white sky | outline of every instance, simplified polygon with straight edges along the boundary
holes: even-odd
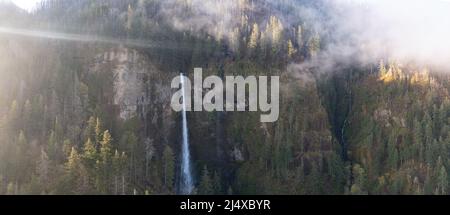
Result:
[[[43,1],[41,0],[12,0],[16,5],[28,11],[30,11],[35,7],[38,2]],[[354,0],[352,1],[369,2],[374,2],[374,0]],[[450,0],[438,0],[441,1],[450,2]],[[353,0],[348,0],[351,1]]]
[[[15,3],[15,4],[21,8],[26,9],[24,10],[30,11],[35,7],[37,3],[41,1],[42,0],[13,0],[11,1]]]

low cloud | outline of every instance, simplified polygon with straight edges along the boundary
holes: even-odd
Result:
[[[448,62],[450,58],[450,8],[450,2],[435,0],[347,0],[339,0],[334,2],[329,13],[331,17],[327,26],[334,29],[326,32],[331,40],[323,55],[342,61],[358,61],[364,63],[372,63],[380,59],[388,59],[440,67],[449,68]]]
[[[254,16],[252,21],[260,22],[262,27],[270,14],[277,16],[284,24],[284,28],[292,28],[295,23],[305,23],[313,31],[318,32],[322,37],[324,42],[323,51],[318,57],[322,64],[330,67],[337,62],[323,62],[327,61],[336,61],[340,63],[375,63],[382,59],[389,59],[443,67],[446,68],[450,57],[450,2],[443,0],[311,0],[284,0],[276,1],[256,0],[252,1],[240,0],[168,0],[163,3],[163,11],[176,29],[194,32],[205,32],[217,39],[228,38],[232,37],[235,29],[241,25],[243,12]],[[185,18],[179,14],[186,14]],[[190,11],[187,15],[186,10]]]

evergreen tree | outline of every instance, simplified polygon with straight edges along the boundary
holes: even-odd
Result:
[[[320,37],[317,33],[315,35],[311,37],[308,43],[308,49],[310,57],[315,57],[320,49],[321,42]]]
[[[445,167],[443,164],[441,157],[439,157],[437,162],[436,171],[437,174],[436,175],[437,184],[435,194],[440,195],[446,195],[448,191],[448,178],[447,180],[448,175]]]
[[[81,163],[80,156],[77,150],[73,147],[65,165],[66,173],[66,177],[63,186],[59,192],[64,193],[69,193],[76,194],[76,193],[78,186],[78,181],[80,177],[80,168]]]
[[[101,132],[103,132],[102,128],[102,124],[99,118],[96,119],[95,134],[95,139],[96,143],[95,141],[96,146],[100,145],[101,143],[103,133]]]
[[[99,191],[104,194],[108,194],[110,190],[110,186],[111,182],[110,179],[111,173],[112,151],[112,138],[108,130],[106,130],[103,134],[102,136],[103,138],[101,142],[100,151],[99,158],[100,156],[100,161],[97,162],[97,166],[99,170],[99,174],[98,185]]]
[[[98,158],[97,150],[96,150],[95,146],[92,142],[90,138],[88,138],[88,139],[84,145],[83,152],[83,158],[88,167],[89,167],[93,168]]]
[[[112,139],[111,135],[107,129],[103,134],[102,136],[103,138],[100,144],[101,144],[100,149],[100,157],[102,161],[105,165],[109,165],[110,161],[111,163],[112,149]]]
[[[96,118],[95,118],[91,116],[88,121],[87,124],[86,129],[84,131],[85,139],[90,139],[95,141],[97,140],[96,133],[96,127],[97,123]]]
[[[257,23],[254,23],[253,26],[249,41],[248,46],[249,49],[255,49],[258,45],[260,34],[260,32],[259,27]]]
[[[117,195],[119,192],[120,182],[120,178],[122,174],[122,166],[121,162],[122,162],[120,153],[116,150],[112,161],[112,165],[114,181],[114,195]]]
[[[231,186],[230,185],[227,191],[227,195],[233,195],[233,190]]]
[[[8,116],[8,120],[7,124],[9,128],[8,133],[14,132],[18,132],[17,131],[19,127],[20,123],[19,109],[18,104],[16,100],[14,100],[11,104],[9,111],[7,115]]]
[[[297,52],[297,51],[294,46],[291,40],[288,40],[287,44],[288,50],[288,58],[292,58]]]
[[[79,167],[80,163],[80,155],[79,155],[77,150],[73,147],[72,147],[70,155],[66,164],[66,168],[69,174],[71,175],[75,175]]]
[[[24,106],[23,116],[25,120],[25,124],[24,126],[28,127],[30,127],[25,125],[31,125],[29,124],[33,123],[32,120],[33,119],[32,116],[32,106],[30,100],[27,99]],[[27,132],[31,130],[27,129]]]
[[[297,39],[296,37],[297,41],[297,45],[299,48],[301,50],[304,44],[303,43],[303,29],[301,25],[299,25],[296,31]]]
[[[58,144],[56,134],[52,129],[51,131],[48,140],[48,144],[47,149],[48,147],[48,152],[50,159],[55,160],[57,158],[58,150]]]
[[[202,172],[202,174],[199,187],[198,186],[198,191],[200,195],[209,195],[213,194],[213,185],[210,177],[209,172],[206,166],[205,166]]]
[[[387,163],[388,161],[388,166],[390,169],[391,170],[397,170],[398,166],[399,159],[399,155],[397,147],[397,136],[394,135],[396,135],[395,132],[393,132],[390,137],[388,143],[387,149],[388,153],[388,158]]]
[[[38,182],[42,191],[47,192],[48,187],[50,183],[50,161],[48,156],[44,149],[41,149],[41,153],[40,158],[37,163],[36,171],[37,177]]]
[[[149,175],[150,163],[154,155],[155,151],[154,144],[153,146],[153,141],[148,138],[145,141],[145,173],[145,177],[148,177]]]
[[[20,131],[19,135],[17,139],[17,152],[18,152],[16,156],[17,163],[16,172],[17,170],[16,179],[17,182],[21,182],[26,178],[27,178],[29,170],[31,164],[29,161],[30,158],[28,153],[28,144],[27,140],[23,131]]]
[[[385,65],[382,59],[379,64],[379,69],[378,67],[379,71],[379,75],[380,77],[384,77],[387,73],[387,70]]]
[[[321,191],[323,183],[320,173],[320,171],[317,163],[313,163],[311,167],[310,173],[307,175],[306,180],[307,194],[312,195],[317,195],[321,193]]]
[[[24,155],[24,153],[27,149],[27,138],[26,140],[25,134],[23,130],[21,130],[18,137],[18,146],[20,153],[21,151],[20,155]]]
[[[172,150],[169,145],[166,145],[166,146],[163,153],[163,180],[164,186],[169,192],[173,190],[175,171],[175,163],[174,154]]]
[[[342,193],[345,183],[345,178],[346,176],[345,171],[344,164],[339,156],[333,153],[330,157],[328,164],[328,168],[329,174],[330,175],[333,189],[336,194]],[[303,170],[301,170],[302,175],[303,174]]]
[[[6,195],[16,195],[17,193],[16,184],[12,183],[14,182],[9,182],[11,183],[8,183],[6,191]]]
[[[69,139],[65,139],[67,140],[64,140],[63,145],[63,152],[66,157],[68,157],[70,155],[72,147],[73,147],[72,143]]]
[[[276,53],[279,49],[280,44],[282,36],[283,26],[280,20],[275,16],[270,16],[266,28],[266,38],[267,38],[271,39],[272,49],[273,47],[273,52]]]
[[[415,156],[417,156],[419,161],[423,161],[424,160],[423,151],[423,139],[424,141],[422,127],[420,123],[417,119],[414,120],[413,135],[413,141]]]
[[[350,191],[352,195],[367,195],[367,177],[364,169],[358,164],[355,164],[353,168],[354,179],[354,183],[351,187],[351,191]]]
[[[438,194],[442,195],[446,195],[448,191],[448,178],[447,180],[448,175],[446,170],[444,166],[441,166],[439,170],[438,179],[437,177],[438,183]]]
[[[433,194],[434,190],[433,189],[433,184],[431,172],[431,167],[428,166],[427,169],[424,185],[424,193],[425,195],[429,195]]]
[[[214,194],[218,195],[223,194],[223,191],[221,182],[221,178],[217,171],[215,171],[212,178],[212,189]]]

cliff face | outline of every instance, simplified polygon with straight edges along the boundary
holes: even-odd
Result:
[[[134,132],[138,133],[143,142],[150,142],[160,150],[162,151],[165,145],[172,145],[176,143],[172,140],[178,141],[176,134],[180,132],[178,128],[178,113],[173,112],[170,104],[173,91],[170,86],[172,79],[177,73],[163,71],[155,66],[152,59],[140,50],[118,46],[101,52],[92,59],[87,73],[93,75],[105,75],[109,80],[110,86],[107,86],[109,93],[103,93],[104,98],[111,102],[110,107],[114,109],[114,117],[118,119],[118,124],[126,124],[130,122],[134,122],[136,127]]]
[[[93,65],[89,69],[89,73],[108,72],[112,74],[113,84],[113,104],[117,106],[119,110],[119,117],[123,120],[128,120],[139,115],[138,109],[154,103],[161,103],[170,104],[170,83],[160,83],[164,80],[155,80],[154,78],[162,75],[163,72],[159,71],[156,67],[152,65],[151,60],[147,58],[136,50],[127,48],[121,46],[100,54],[95,57]],[[157,95],[159,98],[151,98],[151,95]]]

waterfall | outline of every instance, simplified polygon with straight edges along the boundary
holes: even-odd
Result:
[[[186,100],[185,83],[183,74],[181,74],[181,80],[183,101],[182,122],[182,152],[181,175],[181,185],[180,189],[182,194],[188,195],[192,193],[194,187],[192,173],[191,168],[190,151],[189,147],[188,130],[187,124],[186,107]]]

